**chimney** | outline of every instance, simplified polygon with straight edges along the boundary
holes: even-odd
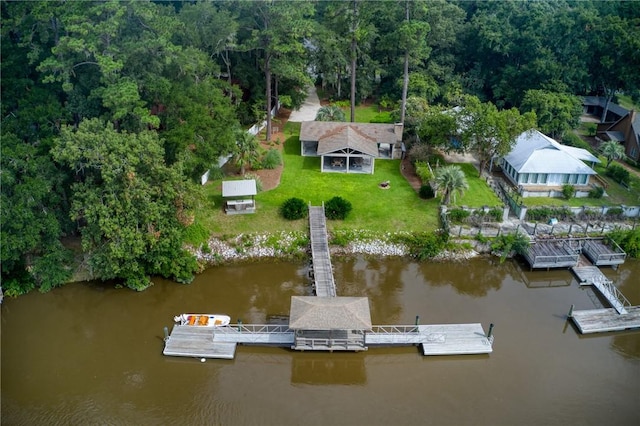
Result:
[[[395,123],[394,126],[394,133],[396,138],[396,142],[400,142],[402,141],[403,131],[403,123]]]

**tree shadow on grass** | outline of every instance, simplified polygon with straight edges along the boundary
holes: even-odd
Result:
[[[299,137],[295,136],[291,136],[285,141],[284,146],[284,153],[288,155],[301,155]]]

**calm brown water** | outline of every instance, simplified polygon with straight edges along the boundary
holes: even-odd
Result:
[[[235,360],[200,360],[163,357],[163,326],[170,326],[174,314],[190,311],[226,313],[246,323],[262,323],[270,315],[287,314],[291,296],[310,293],[305,266],[287,263],[269,263],[209,269],[188,286],[157,280],[155,286],[142,293],[100,285],[73,284],[47,294],[33,294],[16,299],[6,299],[1,308],[2,367],[1,371],[2,425],[516,425],[591,424],[640,425],[640,331],[581,337],[565,319],[572,303],[579,309],[593,308],[598,302],[589,288],[580,288],[568,271],[528,271],[515,262],[500,264],[487,258],[461,263],[431,264],[404,260],[333,260],[339,296],[369,296],[373,324],[413,324],[417,314],[423,324],[479,322],[487,329],[490,322],[495,323],[494,353],[481,356],[423,357],[415,347],[372,349],[365,353],[299,353],[280,348],[238,346]],[[629,262],[617,270],[604,270],[634,305],[640,304],[640,261]]]

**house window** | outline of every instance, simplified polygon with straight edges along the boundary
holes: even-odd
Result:
[[[569,182],[572,184],[576,184],[578,179],[578,175],[576,174],[571,174],[570,177]]]
[[[530,183],[538,183],[538,174],[536,173],[534,173],[530,175]]]
[[[581,175],[580,174],[578,183],[582,185],[586,185],[588,181],[588,175]]]
[[[528,182],[528,178],[529,174],[527,173],[523,173],[519,175],[518,183],[526,183]]]
[[[540,183],[542,183],[546,184],[548,179],[548,174],[540,174]]]
[[[568,183],[569,181],[570,175],[568,174],[564,174],[563,173],[561,182],[564,184],[564,183]]]

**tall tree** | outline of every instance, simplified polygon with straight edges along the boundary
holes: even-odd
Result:
[[[95,274],[102,279],[123,279],[127,287],[140,290],[150,285],[149,275],[158,275],[189,283],[197,266],[194,258],[182,248],[183,228],[193,220],[190,210],[194,203],[195,187],[184,180],[178,165],[167,167],[164,163],[162,146],[155,132],[147,131],[136,134],[116,131],[111,123],[104,124],[97,119],[82,121],[76,131],[70,126],[63,126],[60,137],[52,150],[54,159],[69,169],[77,181],[73,186],[71,217],[80,227],[83,249],[90,257],[89,261]]]
[[[64,231],[63,224],[67,223],[61,215],[66,211],[64,195],[61,191],[64,176],[47,156],[39,155],[35,147],[20,140],[13,134],[3,132],[0,157],[2,168],[0,175],[2,215],[1,239],[0,250],[1,254],[2,284],[5,294],[15,296],[25,293],[36,287],[43,291],[47,291],[66,282],[71,274],[69,252],[62,245],[60,241]]]
[[[551,92],[544,90],[528,90],[525,95],[520,109],[524,112],[531,111],[535,112],[540,130],[544,133],[556,139],[561,139],[566,132],[571,130],[577,128],[580,123],[580,117],[582,113],[582,101],[576,96],[568,94]]]
[[[479,173],[481,177],[485,168],[496,157],[504,156],[510,152],[515,142],[516,137],[525,130],[535,127],[536,121],[535,113],[529,112],[522,115],[516,108],[505,110],[500,110],[490,102],[484,103],[480,102],[478,98],[473,96],[466,96],[463,108],[459,111],[461,140],[466,149],[475,153],[479,162]]]
[[[242,8],[241,16],[244,20],[245,30],[249,30],[248,37],[242,41],[242,49],[259,52],[261,67],[264,74],[266,106],[266,139],[270,141],[272,129],[271,111],[274,104],[274,91],[272,87],[274,76],[293,79],[301,85],[301,89],[310,82],[310,78],[306,73],[307,67],[306,52],[304,44],[305,39],[309,37],[311,29],[311,24],[308,18],[313,12],[313,4],[309,2],[260,0],[255,2],[241,2],[237,4]]]

